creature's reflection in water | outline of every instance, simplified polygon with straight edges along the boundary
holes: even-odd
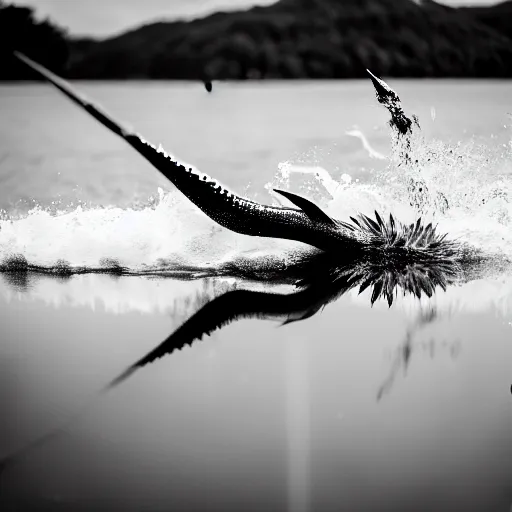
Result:
[[[386,261],[369,259],[351,262],[347,257],[341,265],[338,257],[325,253],[315,253],[283,269],[269,265],[266,269],[259,266],[245,269],[245,281],[238,279],[213,288],[206,286],[184,300],[177,300],[177,308],[173,308],[175,319],[185,316],[184,311],[196,311],[158,346],[115,379],[106,389],[121,382],[136,370],[160,357],[173,352],[232,322],[245,318],[277,319],[284,323],[296,322],[314,316],[327,304],[350,292],[363,292],[373,306],[378,300],[395,307],[397,295],[409,295],[416,299],[432,298],[438,289],[450,291],[456,290],[458,284],[468,286],[470,281],[480,276],[486,276],[487,268],[474,266],[464,268],[452,261]],[[407,331],[405,340],[397,352],[388,376],[379,388],[377,399],[381,397],[390,390],[400,369],[406,369],[411,357],[415,333],[438,318],[439,310],[427,308]],[[67,431],[83,414],[83,409],[73,422],[42,437],[4,461],[4,469]],[[227,267],[217,274],[222,277],[241,277],[240,270],[230,273]],[[133,279],[135,283],[141,283],[140,278],[117,278],[115,285],[119,286]],[[58,285],[64,289],[72,285],[78,276]],[[168,279],[157,282],[180,286],[178,281]],[[256,286],[251,289],[233,289],[233,281],[239,286]],[[19,292],[10,279],[4,274],[5,283]],[[94,276],[95,279],[103,278],[112,283],[110,276]],[[28,285],[25,293],[29,295],[33,292]],[[30,282],[30,274],[26,274],[25,282]],[[289,287],[294,284],[296,288],[291,291]],[[46,278],[39,277],[41,283]]]
[[[111,382],[111,386],[119,383],[140,367],[194,342],[232,322],[244,318],[277,319],[285,324],[309,318],[346,293],[354,291],[368,295],[372,305],[383,298],[391,307],[399,294],[412,296],[418,299],[431,298],[439,288],[445,291],[452,285],[464,285],[488,274],[491,260],[464,265],[451,259],[426,258],[406,260],[390,257],[386,259],[369,257],[358,259],[322,252],[315,252],[303,255],[285,266],[270,258],[231,262],[202,273],[225,280],[203,280],[203,286],[190,296],[190,283],[166,279],[159,280],[159,297],[155,297],[155,287],[142,291],[140,278],[114,276],[116,287],[123,284],[121,296],[134,295],[139,299],[134,308],[144,311],[160,310],[172,315],[177,323],[188,317],[182,324],[159,345]],[[41,275],[20,271],[3,273],[2,278],[11,289],[31,294],[36,280],[45,280]],[[413,331],[436,319],[437,311],[421,312],[415,326],[407,332],[401,359],[405,369],[409,360]],[[94,276],[104,285],[112,281],[110,276]],[[70,278],[65,276],[67,289],[81,276]],[[93,306],[99,297],[89,296],[84,300]],[[175,295],[181,284],[187,295]],[[113,303],[122,300],[118,297],[104,297]],[[92,295],[101,293],[101,287],[96,286]],[[390,385],[383,384],[379,397]],[[57,305],[60,299],[54,298],[49,301]],[[104,286],[106,296],[113,292]],[[121,312],[125,307],[118,306],[117,312]],[[128,288],[131,282],[136,289]],[[191,272],[188,277],[198,275]],[[144,304],[153,301],[153,305]]]
[[[316,254],[296,265],[293,270],[301,278],[294,281],[299,290],[288,293],[275,293],[275,291],[235,290],[229,291],[209,301],[187,320],[157,347],[131,366],[111,383],[108,387],[117,385],[138,369],[193,342],[234,321],[245,318],[280,319],[284,324],[309,318],[326,306],[351,290],[358,289],[360,293],[368,289],[371,293],[370,300],[372,306],[378,299],[385,299],[391,307],[399,292],[412,295],[419,299],[423,296],[432,297],[438,287],[446,291],[448,286],[474,278],[478,271],[482,272],[483,268],[463,268],[451,259],[414,261],[369,259],[339,263],[339,259],[328,253]]]
[[[406,373],[410,363],[413,351],[419,348],[429,352],[432,358],[435,352],[438,348],[439,340],[435,340],[433,336],[429,341],[423,342],[415,342],[415,339],[421,330],[432,324],[440,318],[439,310],[434,306],[430,306],[425,309],[421,308],[416,318],[407,328],[405,337],[399,347],[396,348],[389,373],[379,388],[377,395],[377,400],[381,400],[385,394],[390,392],[400,371]],[[452,341],[443,340],[441,344],[443,348],[448,348],[452,359],[458,356],[460,349],[460,344],[458,340]]]

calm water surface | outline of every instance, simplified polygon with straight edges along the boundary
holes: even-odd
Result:
[[[0,274],[0,455],[6,455],[66,421],[87,403],[89,408],[61,436],[33,451],[4,473],[0,488],[1,510],[341,511],[509,511],[512,503],[512,281],[508,275],[495,275],[441,291],[430,300],[400,299],[390,308],[381,300],[371,308],[368,294],[349,293],[309,319],[284,325],[259,319],[238,320],[184,349],[145,368],[106,395],[96,395],[107,382],[163,340],[207,300],[235,283],[221,278],[188,281],[90,275],[59,278],[32,276],[21,279]],[[46,85],[1,85],[0,90],[0,208],[6,210],[0,232],[0,258],[5,258],[13,247],[32,261],[51,264],[61,258],[72,264],[94,264],[102,257],[136,265],[167,256],[202,259],[211,264],[240,252],[280,250],[280,242],[256,241],[219,230],[185,201],[142,158]],[[370,158],[360,139],[345,133],[358,128],[375,150],[387,156],[390,150],[386,111],[377,106],[370,82],[349,81],[322,83],[219,84],[209,96],[199,84],[149,83],[76,83],[79,88],[147,137],[240,193],[270,204],[264,185],[272,180],[281,162],[323,167],[335,181],[345,172],[364,183],[387,162]],[[393,81],[407,108],[419,116],[425,137],[446,144],[477,142],[493,153],[508,150],[512,90],[509,82]],[[467,157],[468,173],[490,172],[479,149]],[[512,160],[501,156],[493,167],[506,174]],[[295,179],[314,194],[309,174]],[[436,311],[429,322],[420,322],[430,310]],[[158,187],[168,191],[157,203]]]

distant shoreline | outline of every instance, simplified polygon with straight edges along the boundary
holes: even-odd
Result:
[[[158,22],[139,27],[106,39],[82,38],[74,37],[49,22],[35,22],[31,9],[4,5],[0,2],[0,80],[31,79],[33,75],[10,58],[11,49],[19,50],[59,75],[71,80],[173,80],[218,81],[320,79],[365,79],[367,68],[380,77],[409,78],[489,79],[512,78],[512,0],[492,6],[453,8],[428,0],[417,2],[409,0],[344,0],[283,0],[265,7],[256,7],[243,11],[221,12],[188,21]],[[33,30],[25,30],[28,24]]]
[[[355,77],[353,78],[312,78],[290,79],[271,78],[267,79],[233,79],[217,80],[213,81],[213,85],[218,84],[234,84],[238,85],[245,84],[249,85],[254,84],[286,84],[310,82],[315,83],[344,82],[368,82],[363,78]],[[171,82],[185,84],[197,84],[204,89],[204,86],[200,80],[188,79],[160,78],[70,78],[66,79],[71,82],[106,83],[162,83]],[[465,81],[488,82],[507,82],[512,80],[512,77],[474,77],[470,76],[464,77],[402,77],[384,76],[381,78],[394,80],[416,82],[426,81],[447,82],[461,82]],[[30,79],[20,79],[18,80],[0,80],[0,86],[7,86],[26,85],[26,86],[47,84],[44,80]]]

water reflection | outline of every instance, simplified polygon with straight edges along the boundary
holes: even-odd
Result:
[[[48,302],[55,305],[63,306],[64,302],[55,299],[70,294],[74,285],[82,284],[91,288],[91,295],[83,294],[83,287],[73,293],[94,305],[93,297],[105,294],[105,303],[110,305],[112,311],[122,311],[121,305],[126,298],[136,310],[152,311],[152,305],[172,316],[174,321],[182,324],[159,346],[163,351],[170,353],[187,343],[192,343],[206,333],[221,328],[242,318],[276,319],[283,323],[289,324],[286,330],[280,331],[269,340],[276,348],[266,353],[268,357],[261,366],[262,372],[254,377],[249,388],[254,391],[266,386],[262,379],[270,379],[269,369],[275,364],[275,374],[282,375],[282,391],[278,386],[269,385],[268,394],[261,397],[266,405],[278,391],[286,398],[276,401],[276,409],[282,406],[285,429],[281,427],[286,436],[286,455],[281,457],[286,463],[287,492],[291,510],[312,510],[329,508],[315,505],[322,500],[318,492],[326,478],[343,478],[347,483],[344,491],[332,496],[330,503],[342,500],[357,502],[350,490],[355,489],[358,484],[357,478],[351,476],[354,468],[373,466],[375,460],[381,474],[385,474],[383,467],[394,460],[384,447],[395,443],[398,454],[392,453],[402,462],[404,474],[408,471],[410,448],[409,444],[400,452],[400,436],[412,436],[405,431],[416,432],[415,449],[419,460],[425,460],[427,449],[423,452],[424,443],[421,427],[413,423],[416,416],[425,421],[420,410],[413,409],[421,388],[414,376],[410,376],[406,387],[382,401],[376,408],[375,392],[383,396],[390,391],[400,371],[408,368],[416,350],[430,350],[431,346],[419,333],[428,335],[435,323],[458,309],[451,306],[447,307],[444,300],[453,305],[455,298],[471,296],[479,307],[489,306],[489,300],[498,296],[496,287],[487,295],[478,292],[478,288],[468,294],[468,287],[480,284],[470,280],[486,273],[483,268],[477,272],[451,265],[436,266],[427,263],[390,266],[378,261],[345,262],[341,265],[325,255],[312,255],[310,259],[297,263],[294,268],[296,289],[290,289],[292,269],[288,268],[289,274],[287,278],[272,280],[270,274],[277,274],[279,269],[273,267],[267,268],[266,280],[255,275],[252,282],[241,280],[210,281],[182,282],[170,279],[146,280],[136,277],[125,277],[113,279],[109,276],[76,276],[62,283],[42,276],[26,293],[15,290],[16,296],[27,297],[39,293],[40,299],[45,297],[37,287],[46,283],[51,284],[54,295]],[[161,369],[169,374],[169,380],[156,382],[156,386],[145,388],[142,381],[136,382],[130,392],[129,385],[121,387],[132,394],[141,391],[146,400],[159,406],[162,411],[152,416],[143,411],[141,419],[144,423],[161,422],[166,426],[159,427],[159,431],[169,427],[179,439],[179,432],[197,429],[198,435],[193,438],[195,444],[205,437],[206,453],[214,453],[210,458],[202,452],[193,452],[192,441],[185,446],[192,451],[179,459],[182,465],[197,456],[196,472],[198,467],[224,460],[225,454],[219,452],[224,448],[230,457],[237,451],[229,443],[228,434],[225,440],[219,432],[231,432],[229,426],[233,420],[229,411],[243,410],[246,415],[250,409],[258,409],[250,418],[253,423],[257,417],[265,418],[266,409],[257,402],[247,404],[247,410],[235,408],[228,392],[239,382],[230,374],[224,387],[217,385],[214,378],[205,379],[205,388],[213,388],[217,394],[228,394],[228,398],[207,400],[199,394],[200,400],[195,397],[198,407],[190,406],[188,402],[194,402],[194,396],[190,389],[183,390],[183,383],[197,381],[201,377],[183,362],[185,357],[202,352],[200,344],[192,351],[185,351],[170,359],[171,367],[164,365],[141,373],[152,379]],[[399,340],[402,333],[400,324],[396,330],[386,331],[378,321],[379,316],[389,318],[395,314],[395,310],[410,303],[414,304],[414,314],[419,315],[410,322],[389,368],[385,366],[386,375],[383,383],[377,373],[382,366],[379,356],[379,347],[385,346],[390,339],[394,342]],[[347,306],[353,310],[342,318],[330,307],[320,319],[318,315],[325,305],[349,294],[354,296],[364,289],[358,300],[364,300],[367,307],[370,303],[376,305],[373,310]],[[82,424],[84,417],[79,415],[78,422],[73,422],[30,445],[28,449],[22,451],[21,458],[25,459],[24,455],[30,455],[31,462],[34,449],[40,454],[40,448],[65,432]],[[128,430],[132,420],[122,421],[123,417],[112,399],[119,400],[123,396],[121,391],[108,396],[109,404],[114,406],[110,417],[114,424],[122,425],[122,430]],[[164,475],[172,465],[173,478],[183,470],[176,461],[177,441],[163,459],[171,461],[166,467],[163,462],[158,474]],[[352,362],[343,362],[354,352],[357,345],[361,346],[360,365],[354,373],[359,375],[350,378],[346,377]],[[441,396],[447,386],[446,375],[439,371],[426,386],[436,386],[436,396]],[[94,354],[93,364],[99,358],[108,358],[107,351],[112,351],[112,344],[98,344],[99,351],[91,349]],[[281,337],[286,338],[286,350],[283,359],[283,367],[276,363]],[[119,365],[113,370],[105,371],[103,375],[95,376],[98,387],[118,371]],[[243,325],[235,332],[231,331],[232,338],[240,345],[240,337],[250,337],[252,333],[246,332]],[[141,433],[134,443],[141,443],[151,436],[152,430],[139,425]],[[257,436],[254,432],[241,429],[240,447],[250,443],[250,434]],[[261,347],[266,341],[262,331],[254,334],[253,347]],[[248,351],[248,368],[255,364],[255,354],[246,343],[240,351]],[[230,362],[238,370],[243,365],[241,352],[236,352]],[[426,405],[429,414],[436,418],[444,417],[434,404]],[[217,360],[217,367],[211,366],[212,375],[222,375],[228,372],[227,367],[221,367]],[[449,433],[442,439],[447,440],[443,449],[447,450],[447,445],[458,442],[455,433],[451,438],[448,424]],[[353,316],[357,308],[364,313],[357,322],[350,322],[345,316]],[[437,441],[435,423],[432,432],[428,452],[432,452],[432,447]],[[145,410],[144,400],[130,397],[130,402],[137,403],[136,409]],[[407,393],[405,408],[409,413],[400,415],[397,409],[404,401],[405,388]],[[376,321],[376,331],[366,330],[360,319],[369,324]],[[260,449],[269,442],[267,433],[258,439]],[[384,316],[380,311],[379,303],[386,309],[391,303],[393,310]],[[369,350],[367,344],[372,336],[376,337],[375,350]],[[176,407],[178,394],[188,407],[183,409]],[[371,439],[378,434],[383,439],[378,446],[373,446]],[[124,360],[129,361],[145,350],[139,348]],[[347,335],[339,339],[328,332],[333,329]],[[322,324],[322,330],[317,340],[312,340],[312,334]],[[330,420],[334,405],[336,414],[340,411],[340,419]],[[501,447],[508,436],[501,432],[498,443]],[[19,453],[7,462],[6,469],[10,468],[12,461],[17,462]],[[302,329],[300,321],[307,319],[309,329]],[[147,464],[156,457],[148,453],[148,459],[140,462]],[[510,294],[511,287],[501,285],[501,289]],[[505,309],[503,294],[497,303]],[[432,478],[426,469],[423,478],[428,481]],[[101,424],[97,431],[102,435],[106,424]],[[382,476],[374,476],[374,482],[383,482]],[[330,379],[328,367],[330,363],[334,367]],[[494,387],[489,393],[489,397],[496,396],[496,391]],[[232,344],[224,354],[231,352],[236,345]],[[448,340],[449,349],[458,345]],[[168,420],[163,410],[176,419]],[[266,433],[272,429],[260,426],[261,430]],[[146,483],[148,496],[153,488]],[[162,339],[163,330],[153,340]],[[497,472],[507,473],[497,464]],[[357,328],[358,336],[348,335]],[[74,340],[72,351],[79,351]],[[162,437],[159,449],[163,450],[164,442]],[[318,378],[320,371],[328,378]],[[151,322],[138,318],[137,323]],[[420,467],[421,463],[415,460],[414,467]],[[118,295],[107,296],[116,289]],[[485,283],[492,283],[492,279],[485,278]],[[94,314],[95,322],[102,316]],[[399,424],[405,420],[404,431]],[[56,453],[52,442],[52,457]],[[369,449],[372,445],[371,460],[370,464]],[[357,500],[363,499],[361,494],[357,494]],[[344,509],[358,509],[347,505]],[[421,486],[413,479],[412,485]],[[493,424],[490,413],[488,423]],[[370,434],[364,436],[365,427]],[[113,337],[113,330],[106,335]],[[81,366],[87,366],[87,362],[81,362]],[[262,480],[263,471],[257,477]],[[245,389],[240,395],[246,397]],[[489,461],[495,453],[490,452]],[[327,467],[331,476],[325,474]],[[124,337],[121,343],[128,344]],[[224,442],[219,444],[219,439],[218,435]],[[227,485],[227,478],[221,482]],[[117,416],[122,419],[115,423]],[[446,293],[436,293],[445,289]],[[470,373],[473,380],[476,374]],[[366,404],[371,402],[373,409]],[[329,344],[323,343],[330,338]],[[455,422],[456,415],[450,420]],[[9,290],[15,289],[9,284]],[[444,342],[438,341],[444,348]],[[181,380],[175,377],[181,374]],[[501,483],[506,477],[500,477]],[[189,361],[198,366],[196,361]],[[17,473],[8,471],[9,475]],[[433,463],[426,468],[434,467]],[[189,413],[191,407],[194,414]],[[426,298],[427,305],[423,307]],[[457,366],[463,366],[463,361]],[[48,287],[45,291],[50,294]]]
[[[474,261],[463,266],[450,258],[413,260],[368,258],[355,260],[349,256],[322,252],[310,252],[285,264],[267,255],[261,259],[238,259],[210,269],[203,269],[202,276],[210,275],[213,279],[206,279],[190,294],[190,280],[198,276],[197,270],[183,271],[182,280],[160,278],[157,282],[133,276],[121,278],[115,274],[95,275],[95,285],[80,280],[85,276],[44,276],[21,269],[10,269],[0,275],[9,288],[27,297],[40,298],[57,307],[63,303],[74,305],[78,297],[78,305],[87,304],[94,310],[99,299],[107,310],[119,313],[132,309],[147,312],[156,311],[165,312],[181,325],[154,349],[130,367],[110,384],[118,384],[139,368],[188,345],[235,321],[246,318],[272,319],[281,321],[283,325],[312,317],[330,303],[350,292],[357,292],[373,305],[378,301],[384,301],[391,307],[399,295],[420,301],[412,307],[416,312],[420,303],[419,316],[408,329],[389,376],[378,391],[379,399],[389,390],[400,368],[407,370],[415,332],[439,318],[439,308],[443,308],[443,315],[450,315],[454,307],[453,298],[448,300],[448,308],[439,305],[428,305],[426,310],[421,309],[423,298],[432,299],[438,289],[445,291],[451,286],[457,300],[464,299],[460,308],[466,309],[468,297],[476,305],[494,303],[506,314],[508,310],[509,286],[500,286],[507,296],[499,297],[491,286],[490,293],[468,292],[466,287],[476,283],[492,286],[491,273],[502,275],[508,263],[501,260]],[[38,290],[36,283],[42,286],[44,290]]]
[[[426,308],[420,308],[418,315],[410,324],[406,330],[406,334],[400,345],[396,348],[389,373],[384,380],[377,393],[377,401],[381,400],[384,395],[390,392],[394,384],[399,373],[401,372],[405,375],[408,369],[411,359],[414,350],[421,349],[428,352],[432,359],[439,344],[443,347],[448,347],[451,357],[456,358],[460,351],[460,340],[448,342],[444,340],[439,343],[439,337],[431,336],[428,341],[418,342],[414,341],[423,329],[433,324],[441,315],[437,307],[431,305]],[[446,316],[451,316],[452,311]]]
[[[275,293],[275,291],[231,290],[209,301],[187,320],[158,346],[131,366],[111,383],[109,387],[119,384],[138,369],[193,342],[232,322],[245,318],[278,319],[285,324],[307,319],[316,314],[329,303],[334,301],[351,290],[358,289],[359,295],[367,289],[371,291],[370,302],[372,306],[378,299],[385,299],[390,307],[400,291],[405,295],[412,295],[420,299],[424,296],[431,298],[438,287],[445,291],[448,286],[468,278],[466,271],[456,262],[450,259],[413,261],[370,259],[348,261],[344,264],[339,264],[339,257],[328,253],[319,253],[304,261],[299,265],[302,276],[295,284],[300,290],[289,293]],[[434,316],[430,315],[426,321],[432,321]]]
[[[13,290],[21,292],[27,292],[34,281],[34,276],[24,272],[23,273],[17,272],[4,272],[2,276],[6,284],[10,286]]]

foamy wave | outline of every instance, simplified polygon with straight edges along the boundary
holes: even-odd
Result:
[[[492,145],[496,141],[491,137],[489,146],[472,142],[451,145],[438,140],[426,141],[417,129],[407,141],[407,156],[404,160],[404,140],[396,137],[392,140],[391,152],[385,169],[373,170],[365,180],[355,179],[346,172],[336,178],[319,165],[309,166],[286,161],[281,163],[274,179],[266,188],[292,188],[290,176],[297,176],[302,180],[299,187],[320,204],[333,217],[344,219],[359,212],[371,215],[375,209],[385,216],[390,213],[402,222],[413,222],[420,216],[427,222],[434,222],[453,239],[458,239],[492,253],[501,253],[512,259],[512,143]],[[76,269],[101,269],[108,261],[116,267],[136,271],[167,271],[178,268],[210,269],[221,262],[238,261],[241,254],[253,251],[285,251],[298,247],[296,242],[249,237],[233,233],[217,225],[172,187],[168,193],[161,190],[143,206],[124,209],[115,207],[89,208],[79,205],[60,210],[35,207],[24,216],[15,217],[5,213],[0,217],[0,264],[13,257],[36,268],[72,271]],[[415,200],[410,189],[410,181],[419,177],[424,185],[421,213],[413,205]],[[363,132],[347,132],[361,139],[369,151],[369,157],[376,156]]]
[[[473,141],[465,143],[450,144],[437,140],[426,141],[419,132],[415,132],[407,142],[407,162],[403,157],[403,140],[395,139],[388,165],[383,171],[375,171],[365,183],[344,173],[339,181],[334,180],[325,169],[318,167],[311,168],[295,165],[288,161],[282,163],[273,182],[267,185],[268,189],[290,184],[290,175],[311,174],[316,180],[317,186],[315,192],[325,210],[334,217],[344,219],[358,211],[369,215],[375,210],[385,215],[392,213],[394,217],[406,223],[414,222],[420,216],[426,222],[433,222],[452,239],[459,239],[485,251],[512,256],[512,142],[494,147]],[[415,202],[410,189],[410,179],[421,179],[425,186],[422,211],[411,205]],[[371,147],[363,133],[357,131],[357,135]]]
[[[49,270],[63,268],[69,271],[108,268],[105,262],[115,263],[115,267],[141,272],[162,271],[184,268],[209,268],[212,264],[235,258],[243,252],[278,246],[285,249],[295,244],[284,241],[268,241],[235,234],[216,224],[177,191],[165,192],[159,188],[157,198],[146,206],[137,209],[105,208],[85,208],[80,205],[71,211],[58,211],[54,213],[38,206],[34,208],[21,218],[9,218],[0,220],[0,262],[15,258],[21,259],[31,266]]]

